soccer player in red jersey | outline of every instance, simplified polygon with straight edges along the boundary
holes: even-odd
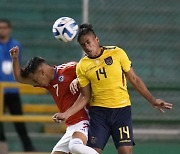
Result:
[[[71,62],[57,66],[52,67],[47,64],[43,58],[37,57],[32,58],[27,64],[25,68],[21,69],[18,58],[19,54],[19,50],[18,47],[15,47],[10,50],[10,54],[12,58],[13,66],[13,70],[14,76],[17,81],[21,83],[28,84],[32,85],[36,87],[41,87],[45,88],[50,92],[54,99],[58,108],[59,108],[60,112],[64,112],[71,107],[79,96],[79,92],[73,95],[70,91],[69,85],[76,77],[76,62]],[[98,154],[95,150],[87,146],[86,145],[88,137],[88,133],[89,119],[87,112],[85,108],[84,108],[78,112],[70,117],[65,121],[67,126],[66,132],[64,135],[55,146],[52,151],[52,154],[61,154],[70,152],[76,154],[76,153],[81,154]],[[54,114],[53,119],[56,122],[60,122]],[[78,91],[77,87],[73,86],[77,89]]]

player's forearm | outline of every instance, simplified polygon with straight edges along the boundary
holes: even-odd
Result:
[[[12,59],[13,71],[14,77],[16,81],[21,82],[21,77],[22,79],[21,74],[21,69],[20,65],[19,60],[18,58],[14,58]]]
[[[89,101],[89,98],[84,96],[81,94],[80,94],[78,98],[75,102],[66,112],[67,118],[73,115],[85,107]]]
[[[149,90],[147,88],[143,81],[138,77],[137,77],[136,81],[132,83],[135,89],[147,100],[148,100],[152,105],[155,100],[155,97],[153,97]]]

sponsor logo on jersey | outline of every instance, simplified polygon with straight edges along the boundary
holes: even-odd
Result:
[[[62,74],[61,76],[59,76],[58,80],[60,81],[58,82],[63,82],[64,80],[64,76]]]
[[[105,59],[104,60],[107,65],[109,65],[113,64],[113,60],[111,56],[110,56]]]
[[[84,133],[85,131],[84,127],[83,129],[79,129],[82,130]]]

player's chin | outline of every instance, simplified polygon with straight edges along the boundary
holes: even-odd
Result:
[[[88,50],[89,51],[85,51],[88,56],[91,56],[92,55],[92,51]]]
[[[95,53],[91,51],[92,52],[88,52],[88,57],[96,58],[97,56]]]

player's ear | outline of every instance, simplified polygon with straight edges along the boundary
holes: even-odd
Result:
[[[99,44],[99,39],[96,35],[96,39]]]
[[[45,73],[44,70],[41,70],[41,73],[44,77]]]
[[[43,75],[43,77],[45,73],[44,73],[43,69],[39,69],[37,73],[40,75]]]

